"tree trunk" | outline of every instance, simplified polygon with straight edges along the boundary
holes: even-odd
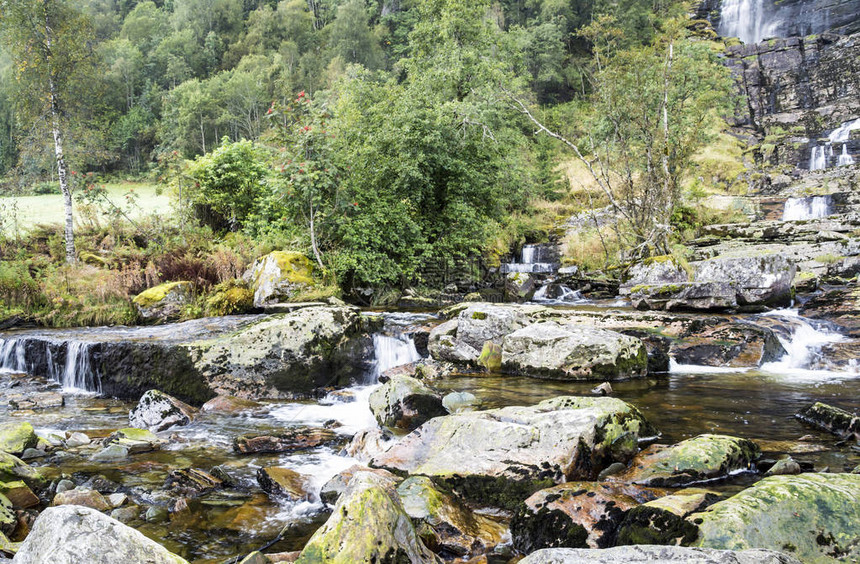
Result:
[[[48,78],[51,117],[59,182],[64,201],[65,219],[65,237],[66,259],[67,264],[75,264],[76,260],[73,217],[73,205],[71,191],[68,182],[67,170],[64,156],[62,135],[60,121],[60,111],[56,84],[52,68]],[[45,17],[45,42],[47,58],[50,66],[52,62],[52,42],[53,33],[47,11]]]
[[[310,206],[310,210],[309,223],[312,248],[316,259],[321,270],[325,269],[324,265],[321,259],[321,255],[317,246],[315,234],[314,213],[313,205],[311,202]]]

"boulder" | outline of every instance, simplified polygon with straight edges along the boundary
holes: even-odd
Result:
[[[380,426],[403,431],[411,431],[430,419],[447,413],[438,394],[418,380],[408,376],[398,375],[392,377],[384,384],[372,392],[369,398],[370,408]]]
[[[502,369],[506,372],[560,380],[610,380],[643,377],[647,374],[647,354],[644,344],[639,339],[608,330],[576,325],[563,325],[551,320],[523,327],[504,337],[502,347]]]
[[[788,457],[779,459],[765,474],[765,476],[782,475],[794,475],[802,473],[802,469],[799,463],[790,457]]]
[[[10,454],[18,456],[22,454],[26,449],[35,447],[38,442],[38,438],[35,433],[33,426],[27,422],[18,423],[14,421],[0,424],[0,450]]]
[[[252,411],[260,409],[263,405],[258,402],[252,400],[239,398],[227,395],[219,395],[202,405],[201,411],[205,412],[240,413],[248,411]]]
[[[786,351],[772,329],[745,322],[726,322],[697,332],[673,344],[670,350],[671,356],[680,364],[687,364],[720,367],[756,367],[767,362],[777,361],[785,355]]]
[[[339,499],[329,519],[308,541],[296,562],[306,564],[325,562],[333,564],[347,564],[383,562],[420,564],[441,562],[421,542],[409,517],[405,512],[395,488],[395,482],[373,473],[359,472],[351,479],[348,486]]]
[[[129,456],[130,452],[128,448],[124,446],[116,444],[112,444],[107,446],[103,449],[93,454],[91,458],[91,461],[103,463],[120,461],[125,459]]]
[[[519,551],[526,554],[542,548],[564,547],[579,548],[606,548],[615,545],[617,531],[627,512],[641,503],[652,500],[664,493],[631,485],[588,482],[571,482],[536,492],[519,506],[511,522],[513,545]]]
[[[1,450],[0,452],[0,482],[5,482],[21,480],[25,482],[30,487],[38,490],[46,486],[47,482],[43,475],[36,469],[34,469],[18,458]]]
[[[646,276],[640,277],[643,283],[626,286],[636,309],[664,309],[668,311],[689,310],[718,310],[733,309],[760,310],[767,307],[788,305],[791,300],[792,283],[796,270],[795,264],[783,255],[774,253],[739,257],[720,257],[688,264],[692,274],[689,279],[666,282],[649,283]]]
[[[794,476],[774,476],[765,478],[734,496],[711,506],[706,512],[692,514],[688,519],[700,528],[695,545],[710,548],[740,550],[754,547],[786,551],[806,563],[849,562],[860,558],[857,532],[860,528],[860,475],[848,474],[807,473]]]
[[[430,334],[428,348],[434,359],[465,363],[476,363],[486,342],[500,344],[504,336],[532,323],[531,316],[547,309],[541,306],[523,305],[497,305],[482,303],[470,304],[457,314],[456,318],[441,324],[434,328]]]
[[[594,478],[607,465],[615,461],[627,461],[637,452],[639,437],[656,435],[656,431],[635,407],[615,398],[563,397],[546,400],[530,407],[508,407],[485,411],[460,413],[432,419],[372,460],[371,465],[400,473],[424,475],[465,497],[513,508],[523,499],[538,489],[571,480]]]
[[[749,469],[753,462],[760,454],[760,448],[752,441],[731,436],[704,434],[670,446],[662,445],[651,445],[636,456],[626,472],[612,476],[613,480],[645,486],[660,487],[682,487],[699,482],[727,477],[733,472]]]
[[[233,450],[238,453],[245,454],[290,452],[312,448],[338,440],[338,435],[332,430],[324,428],[302,427],[289,428],[276,435],[254,436],[242,436],[235,439],[233,445]]]
[[[685,518],[691,514],[701,510],[719,500],[718,494],[703,490],[688,489],[647,502],[628,511],[618,530],[617,545],[688,545],[697,538],[698,530],[695,525]]]
[[[205,345],[192,350],[195,367],[213,391],[219,394],[251,399],[293,397],[300,393],[309,393],[321,387],[345,385],[365,377],[372,369],[373,348],[371,338],[364,331],[360,313],[355,307],[319,306],[300,309],[290,313],[267,316],[232,334],[208,341]]]
[[[850,438],[856,440],[860,440],[860,416],[830,405],[819,402],[815,403],[795,416],[802,421],[809,424],[845,439]]]
[[[533,296],[537,288],[534,277],[527,273],[511,272],[505,276],[505,292],[509,301],[527,301]]]
[[[57,494],[52,501],[53,506],[71,505],[87,507],[99,511],[106,511],[112,508],[112,507],[102,494],[97,491],[88,489],[77,488],[65,491]]]
[[[690,281],[690,276],[676,258],[670,255],[651,257],[630,267],[624,281],[619,287],[619,294],[625,296],[631,294],[632,288],[644,285],[650,286],[672,284],[680,284]]]
[[[768,550],[754,550],[734,551],[668,546],[626,546],[607,549],[583,549],[561,548],[540,550],[520,560],[518,564],[664,564],[670,563],[689,564],[801,564],[796,558],[781,553]]]
[[[15,564],[79,564],[83,562],[95,564],[187,564],[185,560],[175,555],[137,531],[95,510],[77,506],[60,506],[47,508],[36,520],[33,529],[22,544],[14,560]]]
[[[275,467],[261,468],[257,470],[257,479],[261,488],[269,494],[290,500],[300,500],[309,498],[308,484],[311,477],[299,473],[289,468]]]
[[[244,278],[249,284],[254,293],[253,303],[255,307],[262,307],[267,305],[289,300],[312,288],[314,284],[313,275],[313,263],[304,255],[298,252],[280,251],[274,251],[256,260],[252,267],[245,273]]]
[[[344,449],[343,454],[350,457],[354,458],[360,462],[366,463],[376,456],[387,451],[394,444],[392,434],[388,431],[377,428],[366,429],[355,434],[348,445]]]
[[[403,481],[397,488],[405,511],[414,522],[419,536],[427,547],[435,552],[464,557],[486,553],[503,543],[508,532],[505,526],[486,517],[474,513],[454,497],[436,489],[429,478],[422,476],[412,476]]]
[[[189,424],[197,413],[196,409],[175,398],[157,390],[149,390],[143,395],[138,403],[129,414],[129,423],[131,427],[151,430],[157,432],[165,430],[175,425],[185,426]]]
[[[192,282],[182,281],[164,283],[146,290],[137,295],[132,301],[137,310],[139,317],[145,321],[156,321],[161,322],[178,319],[181,315],[183,307],[193,302],[194,288]]]
[[[403,480],[386,470],[378,469],[373,469],[360,465],[354,465],[340,472],[334,476],[322,486],[320,493],[320,497],[322,501],[330,505],[334,505],[342,493],[346,490],[349,483],[356,474],[364,472],[370,472],[378,475],[397,484]]]

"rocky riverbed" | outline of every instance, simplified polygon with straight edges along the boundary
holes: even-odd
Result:
[[[21,562],[127,561],[190,562],[465,561],[510,562],[526,554],[532,562],[566,561],[562,548],[600,549],[629,544],[677,544],[738,551],[696,553],[667,548],[664,557],[681,561],[703,553],[714,561],[835,562],[856,556],[860,475],[851,473],[860,462],[853,419],[860,378],[847,363],[827,364],[828,348],[850,341],[845,308],[817,310],[818,321],[801,317],[795,309],[756,313],[675,313],[618,307],[615,300],[568,306],[468,303],[431,314],[385,314],[322,304],[291,313],[145,328],[5,334],[0,348],[2,403],[0,407],[0,552]],[[200,397],[158,392],[105,394],[104,356],[78,362],[81,341],[91,350],[175,347],[211,354],[220,372],[187,371],[204,391]],[[306,332],[305,343],[358,341],[362,346],[328,349],[351,351],[357,375],[314,388],[305,379],[277,380],[278,364],[310,365],[290,344],[300,337],[262,339],[273,330],[302,332],[296,317],[327,320],[325,330]],[[643,554],[618,547],[604,556],[630,562]],[[54,369],[45,369],[39,350],[56,350]],[[815,533],[788,527],[797,514]],[[305,356],[330,360],[310,345]],[[768,529],[748,528],[765,516]],[[250,343],[266,354],[241,350]],[[745,553],[749,549],[770,549],[776,553]],[[243,389],[242,398],[223,392]]]

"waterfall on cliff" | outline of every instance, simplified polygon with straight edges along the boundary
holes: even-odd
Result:
[[[721,3],[720,20],[717,32],[724,37],[737,37],[746,44],[758,43],[774,34],[781,22],[778,18],[766,17],[764,0],[725,0]]]
[[[824,196],[819,196],[800,198],[790,198],[786,200],[783,215],[783,221],[791,221],[817,219],[826,217],[831,214],[831,198],[828,194]]]
[[[837,166],[841,166],[852,165],[856,163],[853,158],[847,151],[847,144],[843,144],[842,148],[842,152],[838,158]]]
[[[0,339],[0,370],[22,372],[26,371],[25,351],[23,341],[19,339],[12,339],[6,340]]]
[[[828,136],[828,140],[825,145],[812,147],[810,154],[809,171],[823,170],[827,168],[829,163],[828,159],[832,159],[835,155],[833,147],[834,143],[842,143],[842,151],[837,160],[837,166],[841,166],[854,164],[854,158],[848,153],[847,144],[853,130],[860,129],[860,118],[855,120],[845,122],[831,132]]]
[[[822,170],[827,168],[827,163],[826,146],[818,146],[812,148],[810,156],[809,169],[811,171]]]

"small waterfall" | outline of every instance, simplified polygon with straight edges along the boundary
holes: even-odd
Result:
[[[101,392],[100,380],[92,369],[90,364],[89,343],[74,341],[69,341],[67,346],[66,360],[59,381],[65,391]]]
[[[778,361],[765,364],[760,368],[764,371],[780,374],[802,374],[809,372],[821,349],[827,345],[844,341],[846,337],[821,323],[816,323],[808,319],[799,316],[797,310],[782,309],[770,312],[764,315],[780,317],[792,323],[793,327],[789,336],[777,331],[777,336],[786,351],[786,355]]]
[[[849,141],[852,130],[860,129],[860,117],[858,119],[844,123],[830,133],[828,137],[831,143],[844,143]]]
[[[590,302],[584,297],[580,291],[574,290],[567,286],[562,284],[549,283],[540,287],[535,293],[532,299],[534,302],[554,304],[580,304]]]
[[[827,195],[823,196],[818,196],[802,198],[790,198],[786,200],[783,215],[783,221],[791,221],[817,219],[827,217],[831,214],[831,196]]]
[[[421,359],[420,355],[417,351],[415,344],[412,338],[405,336],[392,336],[380,334],[373,334],[373,340],[376,363],[374,373],[374,380],[378,380],[378,377],[389,369],[415,362]]]
[[[827,163],[826,146],[817,146],[812,148],[810,156],[809,167],[809,171],[823,170],[827,168]]]
[[[522,273],[552,273],[556,271],[558,266],[557,261],[557,255],[558,251],[555,245],[547,244],[523,245],[519,262],[511,263],[505,263],[501,265],[501,272],[504,274],[515,272]]]
[[[24,343],[23,339],[10,339],[8,340],[0,339],[0,370],[19,372],[26,372],[27,367],[26,363]]]
[[[837,166],[844,166],[856,164],[853,158],[847,151],[848,150],[847,143],[842,145],[842,151],[838,158]]]

